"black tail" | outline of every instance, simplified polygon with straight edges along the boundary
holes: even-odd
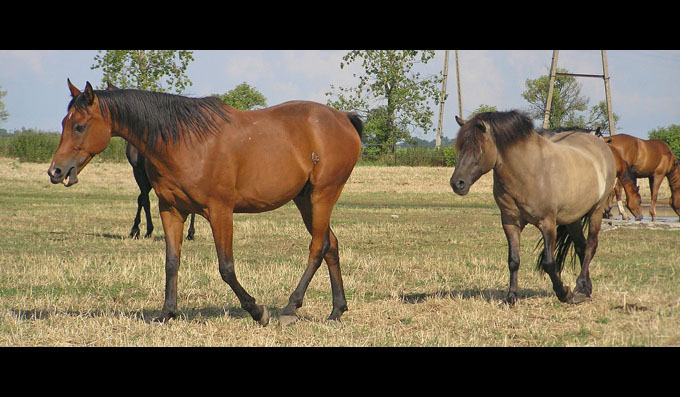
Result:
[[[356,130],[360,137],[361,138],[362,137],[363,127],[363,123],[359,115],[355,113],[347,113],[348,118]]]
[[[555,248],[553,255],[558,274],[562,272],[566,260],[570,255],[570,262],[572,266],[575,265],[575,251],[570,249],[573,247],[573,240],[569,233],[566,225],[560,225],[557,227],[556,236]],[[582,229],[586,236],[590,221],[590,213],[581,218]],[[544,256],[544,250],[541,251],[536,264],[537,270],[543,270],[542,264]],[[542,236],[535,247],[538,248],[544,243]]]

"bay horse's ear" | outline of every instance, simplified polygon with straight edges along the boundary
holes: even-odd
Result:
[[[116,90],[119,88],[115,86],[110,82],[110,81],[107,81],[107,90]]]
[[[455,118],[457,122],[460,125],[458,126],[463,126],[465,124],[465,120],[462,119],[457,116],[455,116]]]
[[[93,89],[89,81],[87,81],[84,93],[88,105],[92,105],[94,101],[94,93]]]
[[[72,97],[74,98],[82,92],[70,82],[70,79],[67,79],[68,86]]]

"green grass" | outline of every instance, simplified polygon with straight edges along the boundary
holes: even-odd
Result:
[[[538,232],[529,225],[522,236],[519,303],[511,309],[502,303],[508,289],[507,246],[491,191],[491,175],[485,175],[465,198],[454,195],[447,183],[453,169],[426,167],[356,167],[333,213],[332,226],[340,242],[340,261],[349,309],[338,323],[324,321],[331,310],[330,282],[325,264],[316,272],[298,314],[303,319],[291,327],[279,327],[277,316],[303,273],[310,239],[293,204],[265,214],[235,214],[234,250],[237,274],[242,285],[274,315],[268,328],[257,327],[219,275],[214,245],[207,221],[196,219],[196,240],[183,242],[178,285],[180,317],[162,326],[148,321],[161,310],[164,290],[164,239],[155,196],[152,192],[153,237],[134,241],[127,238],[136,207],[137,189],[129,165],[103,162],[92,163],[79,175],[79,183],[70,188],[50,184],[46,172],[48,164],[33,164],[0,157],[0,213],[4,226],[0,243],[0,345],[9,346],[675,346],[680,345],[680,232],[623,228],[602,232],[591,273],[595,293],[589,302],[574,306],[558,302],[546,276],[534,270]],[[577,272],[568,267],[563,274],[565,282],[573,287]]]

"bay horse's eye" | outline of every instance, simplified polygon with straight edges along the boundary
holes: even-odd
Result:
[[[85,126],[80,124],[76,124],[74,127],[74,131],[79,133],[83,131],[85,127]]]

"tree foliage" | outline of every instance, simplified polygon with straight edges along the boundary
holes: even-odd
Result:
[[[649,139],[659,139],[663,141],[669,145],[673,154],[674,154],[676,158],[680,159],[680,125],[674,124],[665,127],[660,127],[656,129],[649,131],[648,135]]]
[[[434,51],[398,50],[368,50],[364,51],[354,50],[344,56],[340,66],[342,68],[354,62],[360,62],[364,72],[358,76],[360,82],[354,87],[338,87],[336,93],[330,92],[325,94],[333,99],[328,99],[328,105],[344,111],[356,111],[365,117],[364,134],[367,141],[380,147],[382,152],[392,148],[396,142],[410,139],[410,130],[421,129],[426,133],[432,129],[432,120],[433,112],[429,103],[439,104],[441,94],[438,86],[442,80],[442,73],[432,76],[424,76],[412,70],[418,64],[425,64],[435,56]],[[337,88],[331,85],[332,91]]]
[[[266,97],[255,88],[249,85],[245,81],[225,94],[212,94],[226,104],[240,110],[250,110],[267,106]]]
[[[6,97],[7,91],[2,91],[1,88],[2,88],[0,85],[0,122],[2,122],[7,121],[7,120],[9,116],[9,112],[6,110],[4,102],[3,103],[2,99],[5,95]]]
[[[94,59],[95,63],[91,66],[92,70],[101,68],[104,74],[100,88],[105,89],[107,81],[120,88],[132,88],[160,92],[168,92],[173,90],[177,93],[183,92],[187,86],[192,84],[185,72],[188,65],[193,59],[193,52],[182,50],[100,50]]]
[[[594,129],[600,127],[604,132],[609,130],[606,102],[603,101],[589,109],[588,105],[589,99],[581,95],[581,85],[574,76],[556,76],[554,81],[550,112],[547,128],[552,129],[559,127],[575,126],[588,127]],[[522,93],[522,97],[530,103],[529,114],[531,118],[542,121],[544,118],[549,88],[550,77],[545,75],[534,79],[527,79],[525,83],[526,90]],[[558,69],[557,73],[570,73],[565,69]],[[613,117],[615,126],[619,118],[615,113]]]

